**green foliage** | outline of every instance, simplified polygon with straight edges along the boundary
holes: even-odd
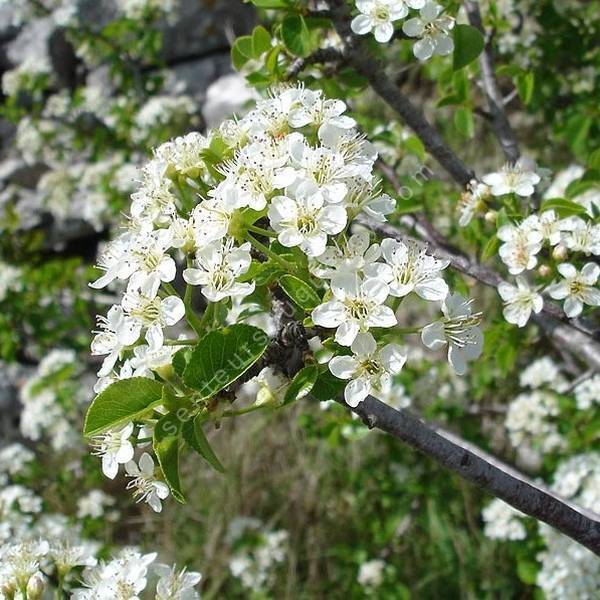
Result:
[[[457,24],[453,30],[454,47],[453,62],[453,69],[458,70],[463,68],[475,60],[482,53],[484,46],[484,40],[480,31],[473,26],[462,24]]]
[[[206,399],[211,397],[244,374],[262,355],[268,344],[268,338],[263,331],[248,325],[239,324],[213,331],[204,336],[193,350],[183,374],[184,383],[198,392],[201,399]]]
[[[181,503],[185,503],[185,498],[182,490],[179,472],[179,459],[180,438],[182,426],[182,421],[179,413],[169,413],[160,418],[156,424],[153,436],[153,448],[156,455],[162,472],[166,482],[174,498]]]
[[[215,470],[221,473],[225,473],[225,468],[221,463],[210,444],[203,429],[203,420],[201,414],[193,418],[185,421],[182,428],[183,436],[188,445],[207,461]]]
[[[317,365],[308,365],[302,369],[295,375],[288,388],[285,394],[283,402],[284,405],[291,403],[308,395],[311,391],[316,383],[319,372]]]
[[[90,437],[98,434],[110,428],[114,428],[141,417],[149,412],[162,401],[162,384],[154,380],[142,377],[134,377],[128,379],[117,381],[111,384],[93,400],[87,412],[84,425],[84,435]]]

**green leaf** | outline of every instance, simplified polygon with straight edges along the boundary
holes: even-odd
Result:
[[[268,344],[268,336],[258,328],[243,324],[237,324],[230,327],[222,328],[211,332],[202,338],[194,349],[183,374],[183,381],[190,387],[201,392],[201,399],[208,399],[237,379],[260,358]]]
[[[254,58],[253,41],[251,36],[246,35],[237,38],[232,47],[231,54],[232,63],[235,69],[239,70],[250,60]]]
[[[311,395],[316,399],[320,401],[334,400],[338,398],[345,386],[347,382],[334,376],[328,369],[319,375],[311,391]]]
[[[252,4],[260,8],[267,9],[279,9],[288,8],[292,6],[293,2],[289,0],[249,0]]]
[[[256,58],[271,48],[271,37],[268,31],[264,27],[260,26],[255,27],[252,34],[252,40],[253,54]]]
[[[134,377],[115,382],[102,391],[92,402],[86,414],[84,425],[84,435],[89,437],[139,418],[145,413],[161,403],[163,384],[151,379],[140,377]]]
[[[533,72],[523,72],[516,76],[515,82],[519,96],[523,103],[527,105],[532,101],[535,84],[535,76]]]
[[[570,147],[576,155],[580,155],[585,149],[589,131],[593,122],[591,117],[584,114],[575,114],[567,122],[564,135]]]
[[[311,42],[310,33],[303,17],[299,15],[287,15],[283,21],[281,29],[281,33],[282,39],[285,45],[290,52],[297,56],[305,56],[309,53]]]
[[[469,25],[461,24],[457,24],[453,31],[454,46],[453,63],[453,68],[455,71],[464,67],[476,59],[480,54],[484,47],[484,38],[479,30]]]
[[[483,249],[481,257],[482,262],[487,260],[496,254],[500,245],[500,241],[495,234],[488,241]]]
[[[300,279],[292,275],[286,274],[279,279],[279,283],[281,287],[290,298],[301,308],[305,310],[310,310],[321,304],[321,299],[314,289],[308,284]]]
[[[585,207],[569,200],[561,198],[552,198],[543,201],[540,207],[540,212],[553,209],[561,217],[566,217],[574,215],[587,213]]]
[[[188,445],[197,452],[217,471],[224,473],[225,469],[213,450],[202,428],[202,418],[198,415],[193,419],[186,421],[183,426],[183,436]]]
[[[519,559],[517,563],[517,572],[519,579],[525,583],[530,585],[534,585],[537,579],[537,575],[539,568],[536,562],[530,560],[524,559]]]
[[[456,128],[460,134],[468,138],[472,138],[474,135],[474,124],[473,113],[471,109],[466,107],[458,107],[454,114],[454,123]]]
[[[188,360],[191,353],[191,349],[184,347],[177,351],[173,356],[172,361],[172,365],[177,375],[181,377],[186,366]]]
[[[590,153],[588,157],[587,164],[588,168],[596,171],[600,171],[600,148],[599,148]]]
[[[153,448],[156,455],[165,480],[169,487],[174,498],[181,503],[185,503],[185,498],[182,491],[179,473],[179,442],[182,425],[182,421],[178,414],[174,413],[170,413],[163,416],[157,423],[154,430],[153,441]]]
[[[315,365],[308,365],[299,371],[295,376],[289,386],[284,397],[283,404],[284,405],[288,404],[304,397],[309,394],[315,384],[319,373],[319,368]]]

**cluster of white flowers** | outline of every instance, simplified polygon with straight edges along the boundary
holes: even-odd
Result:
[[[33,93],[37,98],[45,85],[49,78],[51,73],[50,65],[47,60],[41,60],[37,58],[28,57],[15,68],[4,72],[2,76],[2,91],[4,95],[11,97],[15,97],[20,93]],[[35,88],[40,87],[40,89]]]
[[[276,567],[285,560],[287,549],[288,532],[282,530],[274,531],[265,528],[261,521],[257,519],[241,518],[232,520],[228,533],[228,542],[239,548],[232,556],[229,563],[229,569],[232,575],[240,580],[243,587],[255,593],[260,593],[266,586]]]
[[[21,275],[21,269],[0,260],[0,302],[6,298],[9,292],[15,292],[19,291],[21,287],[21,283],[20,279]]]
[[[197,103],[192,97],[180,94],[176,96],[166,95],[159,95],[149,98],[136,114],[134,120],[134,127],[132,131],[132,138],[134,142],[141,142],[146,139],[149,131],[172,131],[174,125],[185,124],[188,128],[197,124],[198,120],[195,116],[197,112]]]
[[[76,424],[79,420],[83,406],[90,391],[79,382],[75,385],[77,373],[75,352],[71,350],[51,350],[40,362],[35,372],[21,387],[19,397],[23,407],[20,416],[20,432],[28,440],[37,441],[43,437],[49,439],[52,448],[58,451],[78,446],[80,442]]]
[[[139,19],[153,12],[158,12],[165,15],[170,15],[174,13],[178,6],[178,0],[116,0],[117,7],[127,18],[134,19]]]
[[[482,512],[482,516],[485,524],[484,529],[484,533],[489,539],[506,540],[520,540],[525,539],[527,533],[524,525],[521,520],[525,515],[500,499],[494,499],[491,503],[486,506]]]
[[[91,287],[126,286],[120,305],[112,306],[105,317],[100,317],[92,348],[93,355],[105,356],[95,391],[100,391],[115,380],[135,376],[153,377],[153,372],[170,363],[179,341],[166,339],[166,329],[191,316],[171,283],[177,278],[177,260],[187,258],[182,274],[189,293],[197,285],[208,303],[223,303],[230,311],[229,323],[248,308],[242,301],[255,290],[255,282],[245,277],[253,262],[251,247],[295,276],[304,261],[308,269],[304,276],[315,276],[315,285],[326,289],[324,301],[311,312],[314,325],[335,331],[334,342],[350,348],[354,355],[334,357],[329,366],[335,376],[349,380],[345,399],[354,407],[369,394],[385,397],[390,391],[393,376],[399,372],[407,358],[396,343],[380,348],[368,329],[396,327],[398,318],[386,302],[413,294],[425,300],[442,303],[443,319],[422,329],[422,340],[429,349],[447,348],[450,363],[459,375],[466,371],[467,362],[476,359],[482,351],[481,314],[472,312],[470,301],[450,292],[441,274],[448,265],[416,245],[388,239],[372,245],[367,232],[347,233],[352,221],[361,211],[381,222],[395,207],[394,200],[380,192],[372,171],[377,152],[355,129],[355,121],[344,114],[346,107],[342,101],[325,99],[321,92],[291,86],[257,103],[255,108],[239,120],[229,120],[205,136],[193,132],[157,147],[153,159],[143,167],[141,186],[133,193],[128,229],[108,245],[98,260],[103,274]],[[125,442],[133,432],[132,425],[107,434],[98,447],[108,476],[115,477],[119,464],[128,464],[133,454]],[[285,388],[266,370],[257,381],[273,398]],[[294,254],[291,262],[258,240],[255,236],[271,238]]]
[[[600,268],[592,258],[579,269],[573,264],[565,261],[569,253],[587,256],[600,255],[600,224],[591,212],[585,216],[559,217],[555,210],[549,209],[538,213],[533,213],[517,224],[509,223],[501,226],[496,234],[501,243],[498,253],[511,275],[516,276],[515,283],[504,282],[499,285],[498,291],[505,305],[504,316],[507,321],[520,327],[525,326],[533,313],[540,313],[544,304],[542,293],[548,294],[551,298],[564,301],[564,312],[570,318],[579,316],[585,305],[600,306],[600,291],[597,284],[600,273]],[[459,222],[461,226],[467,225],[476,212],[481,212],[490,197],[512,194],[522,198],[530,197],[541,180],[540,171],[530,159],[520,159],[517,163],[505,165],[501,171],[482,176],[482,183],[473,180],[461,198]],[[546,278],[554,272],[549,264],[539,264],[539,257],[545,245],[552,249],[550,254],[557,261],[555,281],[549,285],[531,285],[524,273],[538,268],[538,274]]]
[[[542,565],[537,577],[537,584],[549,600],[592,600],[597,597],[600,586],[600,559],[589,550],[545,524],[540,524],[540,532],[546,544],[546,549],[538,557]],[[589,510],[596,510],[600,503],[600,453],[589,453],[574,456],[561,463],[555,473],[552,489],[558,494]]]
[[[445,56],[453,52],[454,46],[450,31],[454,28],[455,21],[453,17],[443,14],[444,10],[437,2],[422,0],[356,0],[356,7],[359,13],[352,21],[351,25],[352,31],[359,35],[363,35],[373,31],[375,39],[381,43],[389,42],[394,33],[394,22],[406,18],[411,8],[419,10],[419,16],[408,19],[403,23],[402,30],[409,37],[419,38],[413,47],[414,55],[420,60],[426,60],[435,55]]]
[[[8,481],[9,476],[14,476],[23,472],[34,459],[35,455],[31,450],[19,443],[13,443],[0,448],[0,485],[5,485]]]
[[[583,410],[590,409],[595,405],[600,404],[600,374],[595,374],[577,385],[574,390],[575,397],[578,409]]]
[[[357,580],[360,585],[364,587],[373,589],[379,587],[383,582],[385,573],[385,569],[387,565],[382,559],[372,559],[361,564],[358,573]]]

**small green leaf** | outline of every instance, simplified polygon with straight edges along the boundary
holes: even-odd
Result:
[[[181,503],[185,503],[185,498],[182,491],[179,473],[179,444],[182,422],[178,414],[174,413],[168,413],[162,417],[157,423],[154,430],[153,441],[153,448],[156,455],[165,480],[169,487],[174,498]]]
[[[455,71],[464,67],[476,59],[480,54],[484,47],[484,39],[480,31],[474,27],[464,24],[457,24],[453,31],[454,46],[453,63],[453,68]]]
[[[255,27],[252,34],[252,40],[253,54],[256,58],[271,48],[271,37],[267,30],[263,26],[259,26]]]
[[[161,403],[163,384],[151,379],[140,377],[135,377],[118,381],[110,385],[93,400],[86,414],[84,425],[84,435],[88,437],[96,435],[110,428],[114,428],[138,418],[151,409]]]
[[[290,52],[297,56],[306,56],[310,50],[311,40],[309,30],[303,17],[299,15],[288,15],[283,20],[281,28],[281,33],[282,39],[285,45]]]
[[[279,284],[284,291],[298,306],[304,310],[310,310],[321,304],[321,299],[314,289],[308,284],[300,279],[292,275],[286,274],[279,279]]]
[[[473,113],[471,109],[466,107],[458,107],[454,114],[454,123],[457,130],[460,134],[468,138],[472,138],[474,135],[474,124]]]
[[[599,148],[590,153],[588,157],[587,164],[588,168],[596,171],[600,171],[600,148]]]
[[[318,366],[312,365],[308,365],[299,371],[295,376],[289,386],[284,397],[283,404],[284,405],[288,404],[304,397],[309,394],[316,382],[319,372]]]
[[[523,103],[527,105],[532,101],[535,84],[535,76],[533,72],[523,72],[516,75],[515,82],[519,96]]]
[[[488,241],[483,249],[481,257],[482,262],[487,260],[496,254],[500,245],[500,241],[495,234]]]
[[[213,450],[202,428],[202,420],[199,415],[194,418],[185,422],[183,426],[183,436],[188,445],[197,452],[217,471],[224,473],[225,469]]]
[[[540,207],[540,211],[553,210],[562,218],[579,214],[587,213],[585,207],[579,204],[563,198],[552,198],[543,201]]]
[[[260,358],[268,344],[268,336],[258,328],[243,324],[237,324],[230,327],[222,328],[211,332],[202,338],[194,349],[183,374],[183,379],[186,384],[201,393],[201,399],[208,399],[237,379]]]
[[[334,376],[328,369],[319,375],[311,391],[311,396],[320,401],[335,400],[339,397],[347,382]]]
[[[237,38],[232,47],[231,54],[232,63],[235,69],[239,70],[250,60],[254,58],[253,41],[251,36],[246,35]]]
[[[182,376],[184,370],[187,364],[187,362],[191,353],[191,349],[184,347],[177,351],[173,356],[172,361],[172,365],[175,371],[178,376]]]
[[[260,8],[267,9],[279,9],[288,8],[292,6],[293,2],[289,0],[250,0],[251,3]]]

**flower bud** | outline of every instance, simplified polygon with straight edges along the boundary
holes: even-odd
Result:
[[[0,591],[4,597],[8,600],[14,600],[16,591],[16,583],[13,581],[9,581],[7,582],[3,582],[0,586]]]
[[[567,258],[568,252],[566,247],[561,244],[558,244],[558,245],[554,247],[552,254],[553,258],[558,261],[563,261]]]
[[[484,218],[487,223],[494,224],[496,223],[497,215],[497,211],[492,210],[488,210],[485,214]]]
[[[41,600],[42,597],[46,588],[46,579],[42,573],[38,571],[31,576],[27,585],[26,592],[27,596],[27,600]]]
[[[548,265],[543,264],[539,266],[538,271],[539,275],[543,277],[546,277],[550,275],[552,271]]]

